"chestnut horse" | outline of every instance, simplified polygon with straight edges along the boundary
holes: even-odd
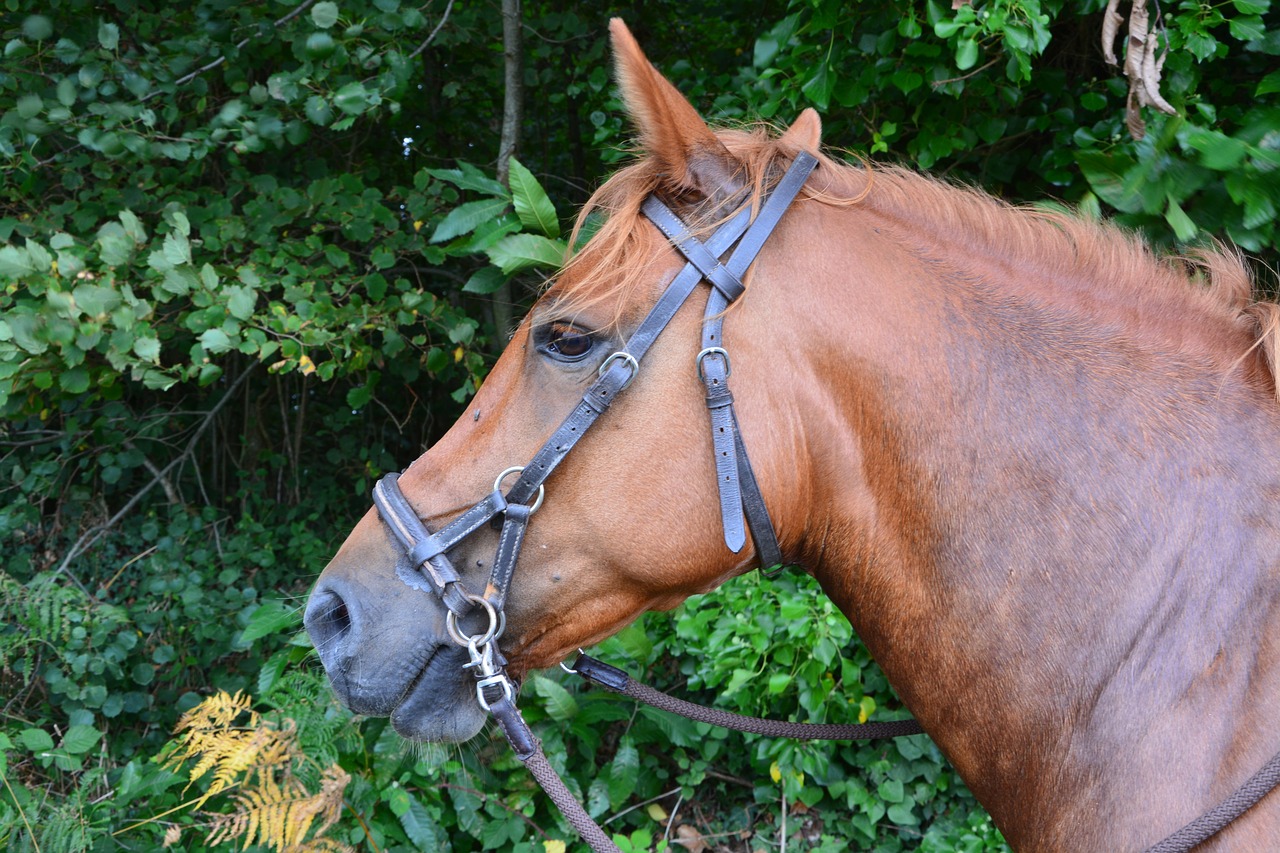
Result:
[[[1023,209],[898,169],[845,165],[819,152],[819,118],[806,110],[786,132],[711,130],[615,20],[611,29],[622,93],[639,133],[641,156],[606,182],[588,205],[608,219],[527,315],[463,417],[397,481],[412,510],[436,531],[488,493],[503,470],[529,461],[619,351],[686,261],[638,209],[652,193],[707,234],[744,203],[756,209],[803,151],[818,163],[750,268],[744,297],[722,313],[741,433],[785,562],[812,574],[852,623],[899,693],[1016,849],[1139,851],[1219,803],[1280,749],[1280,422],[1275,363],[1280,306],[1251,300],[1249,274],[1229,251],[1165,260],[1115,228],[1066,214]],[[760,565],[752,536],[735,552],[726,543],[702,383],[694,366],[704,322],[701,301],[680,307],[612,407],[545,481],[547,500],[529,522],[507,601],[502,650],[513,674],[547,666],[618,631],[648,609],[665,609]],[[411,582],[414,567],[385,520],[371,509],[318,579],[305,620],[339,698],[355,712],[385,716],[410,740],[463,741],[484,723],[464,649],[449,638],[445,603]],[[1280,841],[1280,793],[1271,793],[1204,848],[1272,851]],[[484,589],[500,534],[485,524],[447,552],[469,589]]]

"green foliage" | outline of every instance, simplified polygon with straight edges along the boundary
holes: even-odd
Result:
[[[625,155],[629,131],[610,83],[604,20],[621,13],[662,70],[711,118],[789,121],[807,105],[821,109],[828,143],[946,174],[1021,202],[1053,197],[1141,229],[1159,244],[1231,239],[1275,268],[1280,191],[1280,32],[1269,0],[1169,4],[1163,91],[1178,115],[1146,114],[1147,135],[1136,142],[1125,127],[1125,81],[1099,51],[1102,0],[987,0],[955,9],[938,0],[772,0],[746,8],[703,0],[632,7],[525,3],[525,132],[505,185],[494,179],[503,90],[499,22],[489,6],[372,0],[302,3],[91,4],[85,0],[6,0],[0,80],[0,629],[0,848],[19,850],[157,849],[175,833],[183,850],[239,848],[206,842],[217,818],[181,808],[210,789],[159,762],[180,715],[217,689],[252,693],[265,720],[294,720],[309,791],[332,764],[352,776],[331,838],[359,849],[552,852],[575,838],[493,731],[463,749],[408,749],[381,719],[356,719],[337,708],[297,626],[304,588],[363,511],[374,479],[414,458],[452,423],[506,337],[491,295],[509,292],[522,307],[565,253],[563,218]],[[521,699],[553,763],[625,850],[674,849],[676,840],[776,845],[786,801],[789,849],[1002,850],[999,835],[927,738],[823,747],[728,734],[637,707],[555,671],[531,676]],[[601,653],[660,687],[743,713],[832,721],[894,718],[902,709],[846,622],[806,580],[749,578],[622,632]]]

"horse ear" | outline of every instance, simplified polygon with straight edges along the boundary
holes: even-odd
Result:
[[[821,141],[821,121],[817,112],[812,108],[806,108],[783,134],[780,141],[811,153],[818,153]]]
[[[674,190],[695,190],[708,197],[724,193],[735,181],[736,171],[732,157],[686,98],[650,62],[621,18],[614,18],[609,22],[617,76],[626,110],[638,129],[642,149],[659,162]]]

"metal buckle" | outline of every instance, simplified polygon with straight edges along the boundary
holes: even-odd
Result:
[[[639,365],[637,359],[630,354],[624,351],[616,351],[606,358],[599,368],[598,375],[602,378],[615,360],[624,361],[631,369],[630,375],[618,391],[620,391],[628,387],[638,374],[639,370]]]
[[[500,491],[502,482],[505,478],[514,473],[522,473],[527,466],[513,466],[503,470],[495,480],[493,490]],[[538,489],[537,496],[534,502],[530,507],[530,514],[532,514],[540,508],[545,498],[545,484],[539,484]]]
[[[729,355],[725,349],[720,347],[709,347],[700,351],[696,357],[696,364],[699,377],[704,383],[706,380],[706,376],[703,365],[705,358],[710,355],[718,355],[723,358],[725,365],[725,379],[731,375],[731,366]]]
[[[451,610],[446,613],[446,628],[450,637],[456,644],[470,649],[479,646],[488,644],[502,634],[505,629],[505,613],[499,613],[491,602],[481,596],[466,592],[466,596],[472,603],[481,605],[489,615],[490,623],[486,632],[480,635],[470,636],[462,634],[459,628],[457,620],[457,614]]]

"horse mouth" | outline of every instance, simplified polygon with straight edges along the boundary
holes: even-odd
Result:
[[[480,732],[488,716],[478,703],[475,692],[475,682],[462,667],[466,660],[465,650],[449,644],[437,644],[429,654],[425,663],[406,688],[389,715],[392,727],[401,736],[412,741],[457,743],[466,741]]]

